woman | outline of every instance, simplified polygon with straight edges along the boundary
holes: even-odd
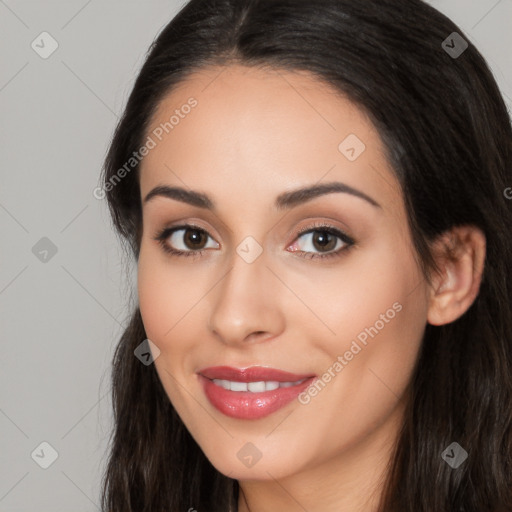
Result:
[[[191,0],[156,38],[135,84],[105,161],[103,186],[115,227],[138,263],[138,303],[116,350],[113,377],[115,428],[103,489],[103,508],[109,511],[361,511],[512,511],[512,354],[511,207],[506,191],[512,184],[512,130],[505,105],[485,60],[456,25],[420,0],[316,0]]]

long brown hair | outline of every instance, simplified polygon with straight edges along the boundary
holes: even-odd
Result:
[[[512,130],[507,108],[486,62],[461,29],[441,13],[420,0],[190,0],[153,42],[113,136],[101,178],[115,229],[128,252],[138,260],[142,225],[138,164],[120,177],[119,171],[144,142],[151,117],[164,96],[190,73],[204,66],[238,64],[307,71],[342,92],[368,114],[378,131],[405,198],[414,245],[426,279],[435,267],[431,250],[433,239],[455,225],[477,225],[486,235],[487,252],[480,292],[469,310],[455,322],[441,326],[427,325],[410,388],[411,393],[380,506],[380,512],[477,512],[512,509],[512,200]],[[104,479],[102,505],[104,512],[218,511],[237,510],[238,482],[221,474],[210,464],[177,415],[158,378],[154,365],[144,366],[134,355],[135,348],[147,337],[137,306],[118,344],[113,363],[112,387],[115,424]],[[468,451],[468,459],[455,470],[440,455],[454,441]],[[452,53],[454,31],[469,45],[460,55]]]

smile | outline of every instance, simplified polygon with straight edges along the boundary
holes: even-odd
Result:
[[[300,375],[269,368],[255,367],[240,369],[228,367],[213,367],[198,371],[198,377],[204,393],[211,404],[223,414],[233,418],[251,420],[263,418],[284,407],[292,401],[312,383],[316,376]]]
[[[213,379],[213,383],[227,390],[238,392],[249,391],[249,392],[258,393],[275,390],[276,389],[290,387],[301,384],[306,379],[302,379],[298,381],[292,382],[265,381],[251,382],[241,382],[217,379]]]

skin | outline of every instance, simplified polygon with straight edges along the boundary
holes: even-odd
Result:
[[[160,103],[147,134],[193,97],[199,102],[142,160],[140,178],[141,198],[158,185],[179,186],[208,194],[217,206],[213,212],[166,197],[156,197],[143,205],[143,232],[138,268],[138,293],[141,313],[148,338],[161,350],[154,364],[168,396],[189,431],[214,466],[224,474],[239,481],[242,491],[239,502],[240,512],[375,510],[406,402],[408,386],[427,322],[438,325],[453,321],[468,309],[478,292],[485,251],[485,238],[477,228],[460,227],[446,238],[460,248],[454,261],[445,260],[442,242],[438,244],[440,271],[429,284],[422,276],[409,231],[402,193],[384,154],[379,134],[363,112],[325,83],[305,73],[233,66],[204,68],[180,84]],[[350,347],[357,335],[374,324],[396,302],[403,307],[306,406],[296,400],[263,419],[243,420],[227,417],[212,406],[202,391],[196,372],[205,366],[268,366],[296,373],[313,373],[321,377]],[[280,212],[272,205],[279,194],[300,187],[339,180],[378,201],[380,208],[348,193],[329,193]],[[311,259],[301,257],[293,248],[321,257],[322,246],[313,242],[312,234],[297,236],[299,229],[320,221],[346,232],[356,243],[339,257]],[[192,221],[208,233],[201,245],[187,245],[186,231],[177,231],[166,243],[184,251],[205,248],[203,255],[187,257],[168,255],[154,238],[157,231]],[[337,147],[350,134],[356,134],[367,148],[352,162]],[[254,238],[264,251],[249,264],[235,250],[248,235]],[[257,447],[262,459],[247,468],[236,455],[248,441]],[[337,237],[324,252],[334,252],[345,245]]]

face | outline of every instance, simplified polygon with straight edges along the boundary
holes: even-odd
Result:
[[[363,112],[325,83],[303,72],[273,71],[237,66],[201,70],[174,89],[160,104],[147,133],[150,148],[141,165],[140,184],[143,207],[143,232],[138,267],[139,305],[147,335],[160,352],[154,363],[164,388],[181,419],[213,465],[224,474],[239,480],[281,478],[318,468],[342,469],[365,450],[375,458],[392,440],[400,422],[407,388],[417,356],[427,318],[427,289],[415,257],[400,188],[387,161],[379,134]],[[317,187],[316,192],[292,194],[297,189]],[[180,194],[169,190],[178,187],[185,190]],[[217,367],[233,367],[231,374]]]

